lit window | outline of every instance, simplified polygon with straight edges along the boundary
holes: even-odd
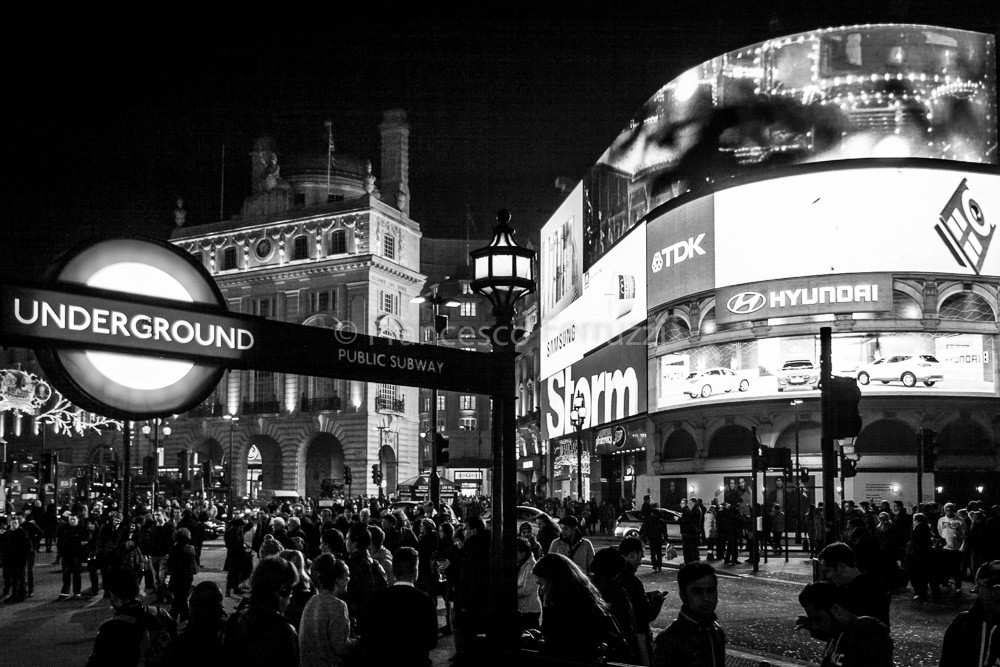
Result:
[[[476,409],[476,395],[460,395],[460,409],[465,410],[472,410]]]
[[[461,285],[462,290],[462,294],[469,295],[474,293],[469,282],[462,282]]]
[[[444,394],[437,394],[437,407],[438,411],[445,411],[445,398],[446,398]]]
[[[308,244],[309,238],[305,235],[301,235],[296,237],[295,238],[293,244],[293,260],[299,260],[308,259]]]
[[[476,305],[474,301],[462,301],[460,308],[460,316],[476,316]]]
[[[394,237],[388,234],[384,234],[383,251],[384,258],[391,259],[395,259],[395,250],[396,242]]]
[[[394,315],[398,315],[399,307],[399,295],[379,290],[378,307],[384,312],[389,313]]]
[[[459,428],[462,430],[466,430],[471,431],[476,430],[477,423],[477,419],[473,417],[464,417],[459,419]]]

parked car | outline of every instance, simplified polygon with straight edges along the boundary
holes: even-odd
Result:
[[[533,535],[538,533],[538,527],[536,521],[538,516],[545,514],[545,512],[537,508],[530,506],[517,506],[516,511],[518,528],[522,523],[527,522],[531,523]],[[481,516],[488,525],[491,520],[491,510],[487,509]]]
[[[856,378],[861,385],[867,385],[874,380],[887,384],[893,381],[898,381],[907,387],[913,387],[918,382],[922,382],[929,387],[943,380],[943,373],[941,364],[934,356],[926,354],[916,355],[896,355],[877,360],[859,367],[856,372]]]
[[[697,372],[690,373],[686,379],[683,392],[694,398],[699,397],[707,398],[714,393],[738,391],[743,392],[747,391],[750,383],[748,379],[739,377],[735,372],[727,368],[712,368]]]
[[[226,527],[224,522],[217,519],[209,519],[203,528],[203,535],[205,540],[213,540],[221,538],[224,535]]]
[[[629,510],[619,517],[614,532],[615,538],[620,539],[627,537],[639,537],[642,526],[641,510]],[[657,507],[654,511],[659,512],[667,525],[667,539],[680,541],[680,512]]]
[[[777,373],[778,392],[782,392],[787,388],[802,387],[814,390],[818,389],[820,378],[820,369],[812,360],[790,360],[785,362]]]

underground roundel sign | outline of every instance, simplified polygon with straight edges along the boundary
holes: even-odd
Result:
[[[171,347],[236,347],[253,344],[240,334],[249,333],[218,324],[219,316],[227,311],[223,296],[205,268],[179,249],[160,242],[136,239],[109,239],[90,243],[56,261],[50,271],[50,282],[66,286],[75,285],[88,288],[87,293],[100,294],[102,290],[151,298],[148,306],[124,307],[110,299],[103,301],[99,297],[76,300],[21,299],[14,312],[17,322],[44,327],[58,327],[92,337],[98,349],[77,349],[46,347],[37,353],[49,379],[70,399],[89,410],[121,418],[142,419],[185,412],[205,400],[219,382],[225,369],[208,361],[135,354],[137,343],[147,347],[152,352],[175,352]],[[129,343],[128,354],[108,349],[117,343]]]

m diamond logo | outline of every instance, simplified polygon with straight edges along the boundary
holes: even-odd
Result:
[[[766,303],[766,296],[757,292],[742,292],[731,297],[727,302],[727,307],[729,311],[735,314],[742,315],[749,314],[757,311],[764,307]]]

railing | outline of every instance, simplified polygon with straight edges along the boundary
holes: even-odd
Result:
[[[188,412],[187,415],[191,417],[210,417],[223,415],[225,411],[223,405],[219,402],[213,399],[207,401],[200,404]]]
[[[280,413],[280,405],[277,399],[251,402],[247,401],[242,401],[241,414],[253,414],[276,413]]]
[[[401,413],[405,412],[405,402],[403,398],[391,398],[380,396],[376,396],[375,401],[375,405],[376,411],[384,411]]]
[[[309,398],[303,397],[301,401],[301,411],[306,412],[329,411],[333,410],[340,411],[342,403],[339,396],[333,395],[334,396],[316,397]]]

